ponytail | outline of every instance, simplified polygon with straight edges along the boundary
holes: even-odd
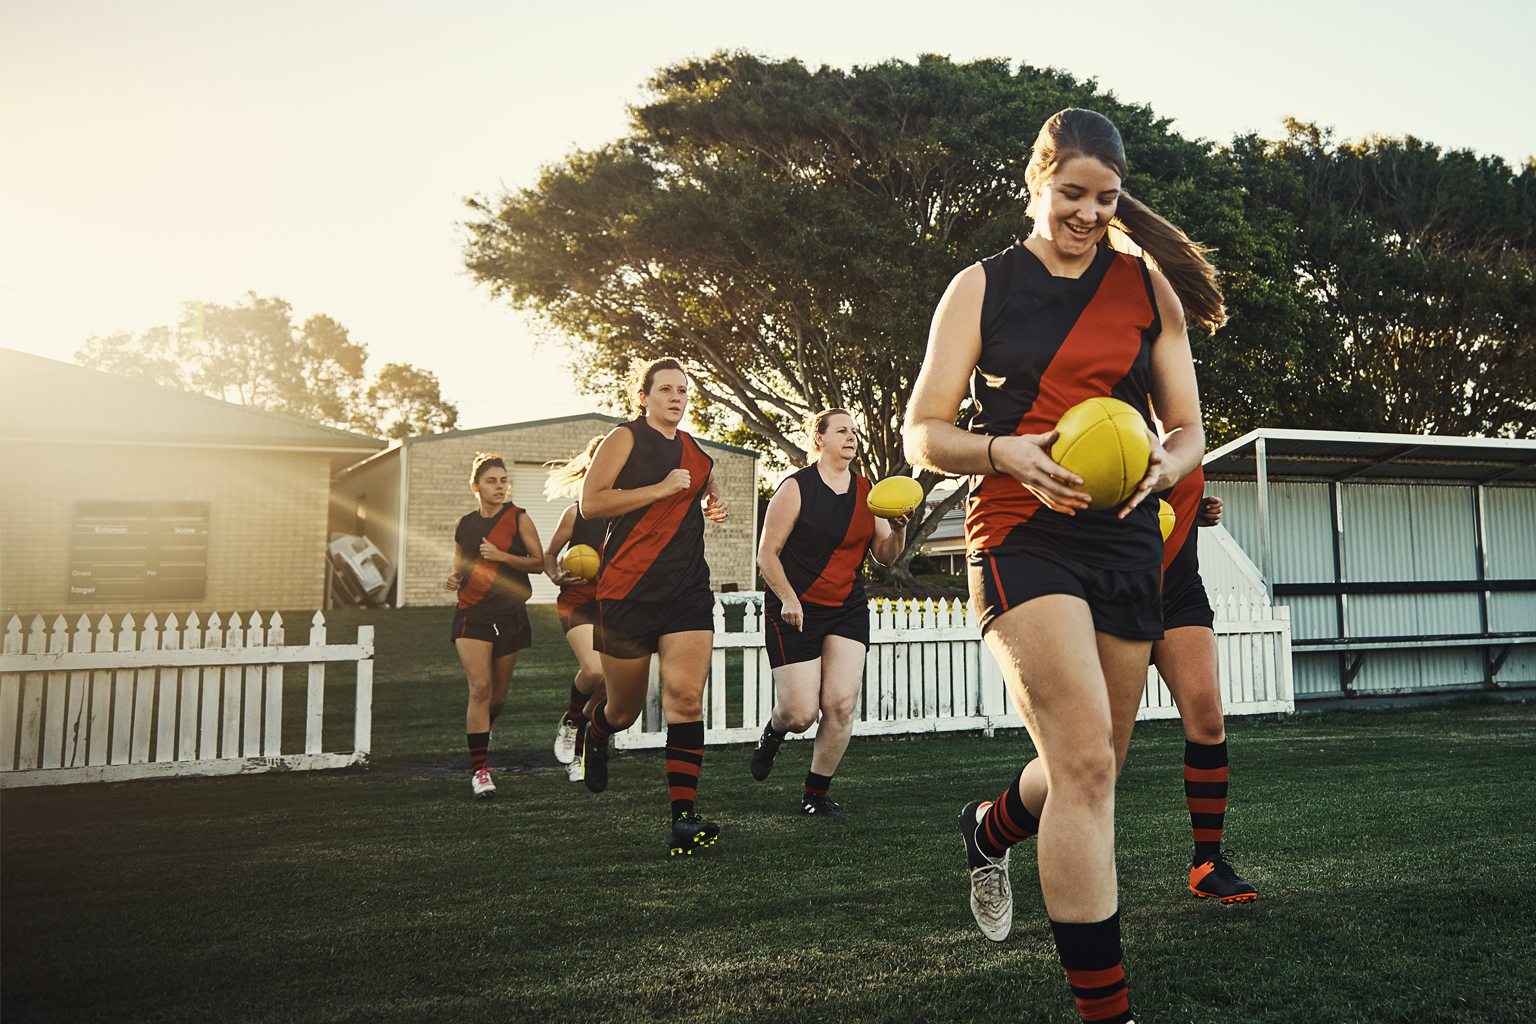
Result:
[[[584,450],[568,460],[558,460],[545,464],[551,471],[546,480],[544,491],[547,500],[553,501],[563,497],[577,497],[580,493],[580,486],[591,463],[592,457],[605,435],[597,435],[589,440]]]
[[[1191,240],[1183,231],[1122,190],[1113,224],[1153,261],[1168,280],[1183,305],[1188,317],[1213,332],[1227,321],[1223,297],[1217,284],[1215,267],[1205,258],[1211,249]],[[1033,192],[1036,184],[1048,180],[1061,163],[1078,156],[1092,157],[1112,168],[1124,182],[1127,167],[1123,141],[1115,125],[1098,112],[1072,107],[1055,114],[1040,128],[1025,175]]]
[[[1148,255],[1167,279],[1180,300],[1188,317],[1213,333],[1228,320],[1222,293],[1215,280],[1216,270],[1205,256],[1213,250],[1190,239],[1186,233],[1137,199],[1122,191],[1119,198],[1117,212],[1112,224]]]

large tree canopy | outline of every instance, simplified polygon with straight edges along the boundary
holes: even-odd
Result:
[[[295,329],[290,304],[278,297],[263,298],[250,291],[241,305],[187,302],[177,325],[154,327],[136,336],[129,332],[90,337],[74,358],[82,365],[375,435],[395,437],[452,429],[457,419],[457,407],[442,400],[435,375],[406,364],[386,364],[371,386],[365,378],[366,346],[351,341],[346,328],[325,314],[315,314]]]
[[[1028,233],[1022,177],[1038,127],[1055,111],[1074,105],[1100,110],[1121,129],[1130,163],[1125,188],[1213,249],[1231,320],[1217,335],[1191,332],[1209,438],[1219,444],[1261,424],[1532,433],[1531,167],[1514,176],[1502,162],[1439,152],[1409,139],[1339,147],[1302,125],[1280,144],[1244,136],[1228,147],[1182,137],[1147,107],[1126,103],[1066,73],[990,60],[959,64],[934,56],[841,70],[736,53],[665,67],[649,83],[653,101],[631,110],[631,133],[599,149],[571,153],[530,187],[472,200],[465,264],[488,289],[574,340],[575,375],[594,394],[613,394],[632,362],[673,354],[689,361],[698,397],[694,417],[704,430],[742,443],[744,429],[795,465],[805,461],[796,424],[806,412],[829,406],[853,410],[866,436],[865,469],[877,476],[907,471],[898,434],[934,306],[954,273]],[[926,533],[912,530],[907,556]]]

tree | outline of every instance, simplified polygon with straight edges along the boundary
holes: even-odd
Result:
[[[1291,120],[1286,139],[1271,143],[1251,136],[1237,140],[1234,151],[1260,201],[1282,211],[1292,227],[1296,303],[1309,306],[1314,329],[1302,358],[1279,383],[1284,393],[1273,421],[1277,425],[1422,433],[1536,436],[1536,264],[1532,247],[1536,216],[1536,166],[1529,162],[1517,173],[1500,159],[1461,151],[1446,153],[1411,136],[1336,143],[1324,128]]]
[[[367,389],[365,404],[354,417],[354,428],[377,436],[399,439],[410,436],[451,430],[457,424],[457,406],[441,399],[439,381],[432,372],[418,369],[409,364],[388,363],[380,371],[373,385]]]
[[[491,291],[576,339],[576,374],[594,393],[609,393],[633,362],[673,353],[688,359],[700,398],[694,419],[705,432],[729,430],[739,422],[797,466],[806,462],[795,427],[805,414],[823,406],[849,408],[865,433],[864,469],[876,477],[910,471],[901,450],[900,427],[935,303],[954,273],[1027,232],[1022,176],[1034,136],[1048,115],[1070,105],[1092,105],[1116,120],[1138,160],[1127,184],[1159,209],[1218,210],[1224,233],[1241,233],[1241,202],[1205,193],[1238,189],[1233,168],[1212,159],[1210,145],[1182,140],[1145,107],[1127,105],[1062,72],[987,60],[962,65],[931,56],[841,71],[733,53],[663,68],[650,83],[656,101],[633,111],[631,135],[599,150],[575,153],[544,172],[536,187],[473,200],[465,264]],[[897,577],[941,516],[967,493],[963,486],[925,522],[911,526]],[[927,492],[940,477],[926,472],[918,477]]]
[[[422,432],[451,429],[456,419],[457,409],[441,399],[435,376],[405,364],[388,364],[371,388],[365,380],[366,346],[351,341],[345,327],[324,313],[311,316],[296,331],[290,305],[279,297],[263,298],[249,291],[242,304],[231,306],[199,302],[186,302],[176,327],[154,326],[136,337],[129,332],[90,337],[74,357],[81,365],[376,435],[380,432],[381,401],[400,411],[399,422],[422,425]]]

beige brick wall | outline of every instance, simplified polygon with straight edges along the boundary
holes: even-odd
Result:
[[[247,612],[321,607],[324,595],[326,527],[331,456],[318,453],[114,445],[98,446],[30,441],[0,444],[0,607],[7,616],[16,612],[64,613],[71,621],[81,613]],[[210,515],[207,580],[203,602],[72,603],[66,601],[75,504],[77,500],[207,501]]]
[[[580,452],[592,436],[609,432],[614,424],[595,416],[591,419],[420,440],[405,446],[408,463],[407,536],[402,604],[409,605],[445,605],[454,603],[456,596],[441,586],[452,565],[452,532],[458,519],[477,506],[467,480],[476,451],[496,452],[510,463],[539,463],[568,458]],[[706,445],[705,450],[715,461],[715,470],[732,513],[726,524],[706,526],[706,557],[710,564],[712,586],[733,582],[741,589],[750,589],[754,577],[753,548],[756,460],[751,456]],[[514,503],[521,505],[543,500],[542,494],[513,494]]]

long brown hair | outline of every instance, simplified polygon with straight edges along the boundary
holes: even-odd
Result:
[[[580,493],[580,485],[591,463],[593,454],[606,435],[597,435],[590,439],[582,452],[567,460],[556,460],[545,464],[550,471],[543,490],[547,500],[553,501],[561,497],[578,497]]]
[[[1227,321],[1223,297],[1215,279],[1216,271],[1205,255],[1213,250],[1190,239],[1186,233],[1122,189],[1112,224],[1155,261],[1178,296],[1190,318],[1213,332]],[[1099,112],[1072,107],[1055,114],[1040,128],[1026,172],[1032,195],[1029,213],[1034,214],[1033,196],[1038,186],[1051,178],[1061,163],[1079,156],[1094,157],[1116,171],[1123,183],[1127,169],[1124,143],[1116,126]]]

